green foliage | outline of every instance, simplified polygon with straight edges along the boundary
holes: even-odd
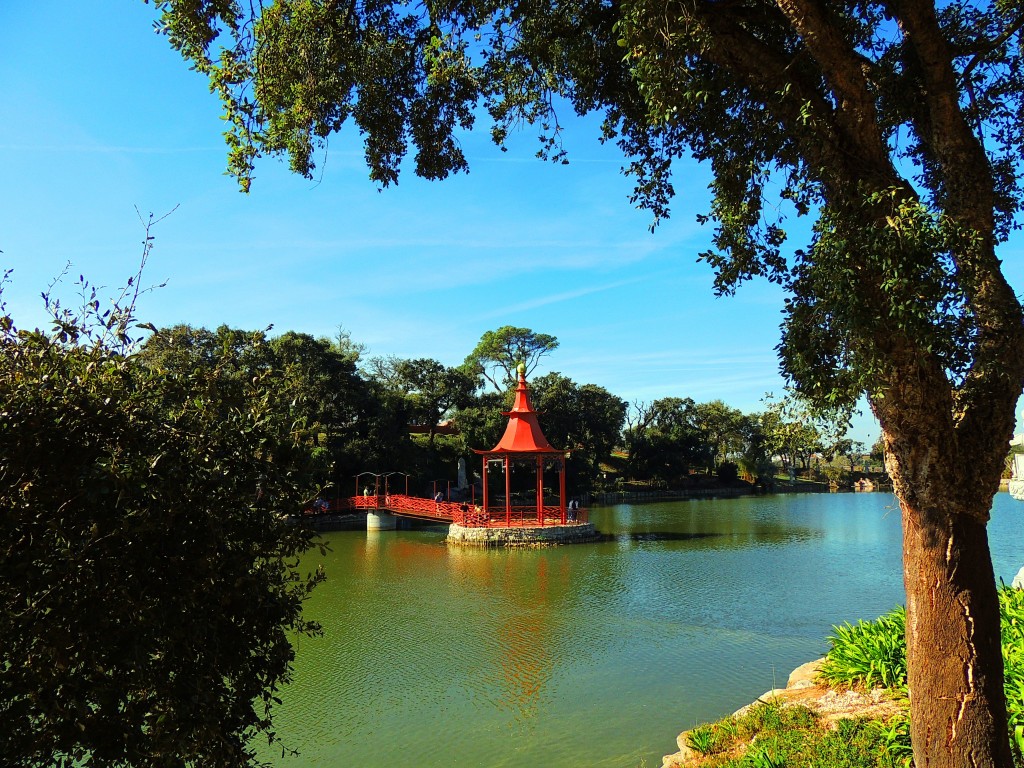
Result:
[[[1015,747],[1020,764],[1024,765],[1024,591],[1004,584],[1000,589],[1001,638],[1004,668],[1004,690],[1006,695],[1009,726],[1011,741]]]
[[[911,768],[913,761],[913,755],[910,732],[910,722],[908,712],[894,717],[887,721],[873,721],[872,725],[881,739],[882,750],[893,768]]]
[[[452,414],[456,409],[470,405],[475,387],[474,379],[461,369],[448,367],[435,360],[422,358],[409,360],[394,360],[390,363],[394,368],[391,381],[406,398],[408,404],[407,411],[414,423],[428,427],[429,442],[432,447],[437,427],[444,418]]]
[[[518,378],[517,368],[521,363],[528,378],[543,357],[558,348],[559,342],[554,336],[536,333],[529,329],[510,326],[504,326],[498,329],[484,333],[477,345],[464,362],[464,368],[474,376],[481,376],[493,385],[496,391],[503,392],[514,387]]]
[[[828,638],[831,646],[820,672],[822,678],[833,684],[875,686],[906,689],[907,683],[905,628],[905,608],[900,607],[872,622],[859,621],[855,626],[848,623],[833,628],[833,635]]]
[[[508,422],[507,417],[502,416],[502,412],[511,407],[511,402],[505,395],[494,392],[486,392],[478,395],[473,402],[456,413],[454,420],[464,441],[466,451],[474,448],[489,449],[497,444]]]
[[[91,300],[80,314],[52,305],[53,331],[19,331],[6,313],[0,320],[0,617],[0,751],[11,764],[30,766],[235,766],[255,764],[251,740],[261,733],[274,739],[272,709],[279,687],[290,679],[293,654],[289,636],[317,633],[318,626],[301,618],[302,602],[321,575],[296,572],[296,558],[312,544],[312,534],[288,520],[312,490],[303,481],[310,451],[294,440],[288,424],[279,418],[269,369],[241,378],[234,371],[265,353],[262,339],[248,336],[208,350],[204,364],[160,367],[144,364],[131,354],[131,306],[101,313],[98,300]]]
[[[955,224],[929,212],[922,203],[905,199],[903,192],[894,189],[875,192],[857,204],[857,213],[827,205],[819,222],[812,256],[804,253],[795,271],[794,298],[789,302],[780,357],[802,395],[822,403],[820,393],[830,393],[832,401],[850,405],[862,391],[873,391],[890,350],[872,343],[872,332],[880,325],[901,336],[913,339],[947,372],[952,382],[960,384],[973,359],[974,321],[962,283],[954,278],[956,255],[971,250],[964,235],[957,233]],[[851,253],[861,254],[861,270],[870,271],[888,300],[879,306],[849,300]],[[870,209],[879,221],[871,221],[864,212]]]
[[[667,397],[656,400],[649,404],[637,402],[627,414],[623,440],[627,453],[627,464],[631,476],[637,479],[657,479],[672,483],[679,482],[687,476],[691,467],[706,467],[713,461],[712,454],[714,449],[707,440],[698,405],[691,398]]]
[[[706,403],[701,403],[694,406],[693,424],[702,436],[704,443],[711,447],[712,462],[707,466],[709,470],[734,456],[742,454],[748,441],[750,424],[742,412],[727,405],[722,400],[714,400]]]
[[[841,408],[821,408],[788,387],[786,393],[782,398],[776,398],[769,394],[765,397],[766,409],[760,418],[760,428],[765,437],[765,447],[769,452],[780,456],[787,467],[796,468],[798,461],[804,469],[808,469],[812,455],[817,452],[824,452],[829,460],[837,453],[852,449],[853,443],[844,437],[849,425],[850,410]]]
[[[716,471],[720,481],[725,484],[735,483],[738,478],[738,466],[736,463],[727,461],[719,465]]]
[[[399,448],[407,438],[404,412],[397,432],[390,430],[388,400],[375,397],[371,386],[358,375],[352,341],[343,336],[336,343],[291,331],[269,339],[265,331],[246,331],[222,326],[214,331],[182,325],[155,330],[138,352],[137,359],[158,374],[177,375],[218,376],[223,386],[239,387],[257,377],[272,394],[268,417],[276,420],[280,429],[290,432],[295,440],[309,448],[318,448],[315,461],[307,465],[308,481],[320,485],[349,478],[366,467],[384,442],[372,438],[373,433],[388,435],[386,444]],[[346,350],[338,346],[342,341],[349,345]]]
[[[869,455],[872,461],[876,462],[880,466],[884,466],[885,458],[885,447],[884,436],[880,435],[872,446]]]
[[[859,441],[855,441],[849,438],[842,437],[835,442],[833,446],[836,456],[844,458],[848,461],[850,475],[854,472],[858,461],[864,462],[865,454],[865,446],[863,442]]]
[[[748,755],[745,761],[751,768],[785,768],[786,764],[784,759],[776,757],[772,751],[766,747],[759,747]]]

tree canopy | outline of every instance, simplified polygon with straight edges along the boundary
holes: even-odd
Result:
[[[476,376],[481,376],[499,392],[504,392],[514,387],[517,380],[517,367],[522,363],[526,377],[530,376],[544,356],[557,349],[559,342],[554,336],[535,332],[530,329],[510,326],[504,326],[495,330],[485,332],[475,348],[467,357],[463,365],[468,372]]]
[[[545,436],[556,448],[572,451],[568,467],[571,489],[577,493],[592,491],[600,470],[600,462],[606,460],[619,442],[627,403],[602,387],[591,384],[579,385],[558,373],[551,373],[533,380],[531,385],[533,406],[540,412]]]
[[[447,367],[435,360],[423,358],[408,360],[398,360],[395,366],[395,377],[410,402],[410,412],[417,423],[427,427],[430,443],[434,438],[436,429],[443,418],[452,414],[456,407],[469,405],[475,388],[473,379],[460,368]]]
[[[788,293],[779,349],[781,365],[796,391],[817,405],[847,406],[865,392],[885,435],[886,459],[903,512],[915,758],[923,765],[1009,764],[998,639],[998,608],[985,528],[1024,381],[1024,315],[996,254],[1020,213],[1024,135],[1024,12],[1016,0],[708,0],[603,2],[599,0],[475,0],[409,5],[381,1],[279,0],[258,5],[211,0],[168,0],[159,5],[168,39],[209,81],[226,106],[230,168],[247,190],[255,159],[262,153],[286,155],[296,172],[311,173],[314,153],[351,117],[361,131],[371,179],[392,184],[410,146],[416,173],[434,179],[466,168],[457,133],[472,126],[482,105],[498,144],[521,122],[539,126],[543,156],[564,160],[559,121],[566,110],[603,112],[605,138],[618,142],[636,184],[634,201],[658,218],[668,215],[675,162],[686,154],[708,163],[715,175],[703,220],[713,227],[713,246],[700,256],[715,269],[717,291],[727,294],[755,276],[780,284]],[[815,223],[808,243],[788,244],[787,219],[805,215]]]
[[[709,442],[708,433],[698,417],[698,405],[690,398],[668,397],[648,403],[636,402],[626,418],[627,427],[622,435],[627,454],[627,466],[635,476],[671,480],[686,474],[692,466],[714,467],[718,444]]]

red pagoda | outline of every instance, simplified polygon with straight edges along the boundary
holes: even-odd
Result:
[[[482,509],[484,517],[492,525],[501,525],[502,516],[506,526],[528,526],[565,525],[567,521],[565,464],[570,452],[553,448],[544,435],[539,424],[537,412],[531,407],[523,365],[518,368],[519,378],[512,410],[502,414],[510,418],[505,431],[497,446],[488,451],[475,450],[482,458]],[[529,497],[530,491],[524,491],[520,481],[513,490],[513,471],[532,467],[535,473],[535,504],[513,504],[514,491],[521,497]],[[488,480],[490,467],[501,467],[504,483],[504,504],[492,504]],[[544,492],[545,469],[559,474],[558,505],[545,505]],[[570,514],[569,524],[575,522]]]

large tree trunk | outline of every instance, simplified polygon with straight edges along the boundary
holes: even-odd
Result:
[[[940,497],[926,508],[912,506],[901,500],[904,540],[904,577],[907,601],[907,631],[909,684],[912,703],[912,736],[916,768],[965,768],[977,766],[1012,768],[1008,737],[999,628],[999,605],[984,520],[990,499],[979,500],[980,514],[949,513]]]
[[[894,371],[886,396],[871,403],[882,425],[886,449],[886,465],[902,510],[904,579],[907,603],[908,680],[911,700],[911,733],[916,768],[1013,768],[1008,734],[1000,634],[998,597],[986,529],[1012,426],[1016,386],[989,387],[987,429],[975,428],[965,432],[958,428],[954,393],[940,366],[896,352]]]

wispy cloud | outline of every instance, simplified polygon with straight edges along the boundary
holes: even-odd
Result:
[[[511,305],[480,315],[480,319],[488,319],[525,311],[563,302],[593,294],[615,289],[647,280],[650,276],[638,276],[601,285],[583,287],[573,290],[537,297],[526,301]]]

